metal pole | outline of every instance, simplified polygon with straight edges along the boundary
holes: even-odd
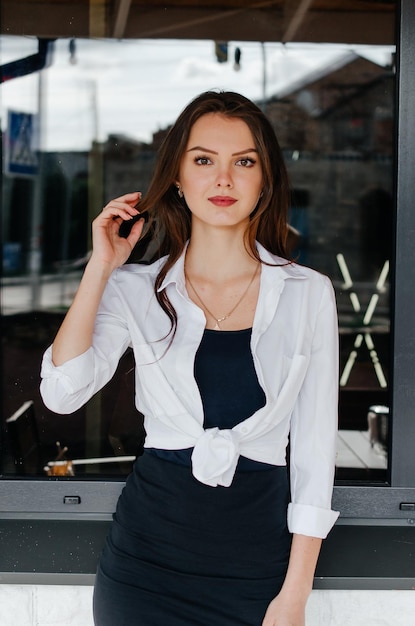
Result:
[[[41,294],[41,266],[42,254],[41,241],[43,217],[43,170],[45,142],[44,140],[45,128],[45,112],[46,70],[40,70],[38,77],[38,139],[39,159],[38,172],[35,181],[32,212],[29,248],[29,261],[28,266],[31,291],[31,310],[38,310],[40,306]]]

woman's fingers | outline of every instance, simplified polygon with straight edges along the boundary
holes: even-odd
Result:
[[[129,193],[113,199],[109,202],[107,206],[108,206],[113,203],[117,203],[126,204],[133,207],[138,203],[142,196],[141,192],[138,191],[136,192]]]
[[[114,199],[116,201],[127,202],[131,202],[135,203],[138,202],[142,195],[142,193],[140,191],[128,193]]]
[[[124,264],[140,237],[144,226],[144,219],[140,217],[140,213],[135,207],[141,196],[139,192],[126,194],[109,202],[95,219],[93,223],[93,252],[94,258],[99,258],[101,261],[114,268]],[[120,227],[123,222],[132,221],[135,217],[136,218],[127,237],[120,236]]]
[[[129,204],[118,201],[112,201],[102,210],[101,216],[108,219],[120,218],[124,220],[128,220],[132,219],[138,215],[139,211],[135,208]]]
[[[141,235],[145,222],[144,218],[139,219],[136,223],[134,223],[129,234],[126,238],[132,250],[133,248],[137,243]]]
[[[139,211],[135,207],[141,197],[141,192],[136,192],[132,193],[126,194],[110,201],[104,208],[101,214],[98,216],[97,220],[99,223],[100,218],[116,220],[120,219],[125,221],[130,220],[139,215]]]
[[[114,199],[110,202],[125,206],[126,204],[130,208],[136,209],[136,206],[140,200],[142,195],[141,192],[132,192],[134,193],[129,193]]]

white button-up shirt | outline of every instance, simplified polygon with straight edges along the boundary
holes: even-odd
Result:
[[[259,297],[252,330],[251,347],[257,377],[266,397],[265,405],[232,429],[203,428],[203,406],[194,374],[194,359],[206,325],[205,313],[188,298],[184,275],[184,253],[168,273],[160,289],[165,289],[178,315],[176,336],[170,346],[170,322],[154,296],[154,282],[164,259],[149,265],[127,264],[114,271],[106,287],[96,319],[93,344],[86,352],[58,367],[53,366],[50,347],[45,353],[42,365],[41,393],[46,405],[54,412],[70,413],[78,409],[112,378],[122,355],[129,346],[133,348],[136,365],[136,406],[144,415],[147,447],[173,450],[193,447],[192,472],[199,481],[213,487],[231,485],[239,456],[279,466],[285,465],[288,438],[290,442],[290,477],[291,501],[288,507],[288,527],[291,532],[325,538],[338,516],[331,508],[336,446],[338,374],[338,336],[336,307],[333,289],[328,278],[311,269],[292,264],[270,254],[258,243],[258,248],[262,261]]]

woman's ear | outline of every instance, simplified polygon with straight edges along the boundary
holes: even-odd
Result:
[[[183,198],[183,191],[181,187],[180,182],[176,181],[175,182],[175,187],[176,185],[179,198]]]

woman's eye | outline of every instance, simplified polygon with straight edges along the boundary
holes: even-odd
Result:
[[[254,159],[250,158],[242,158],[238,160],[236,164],[245,167],[252,167],[255,163],[256,162]]]
[[[207,157],[201,156],[200,157],[196,157],[195,160],[194,160],[197,165],[207,165],[211,164],[211,160]]]

